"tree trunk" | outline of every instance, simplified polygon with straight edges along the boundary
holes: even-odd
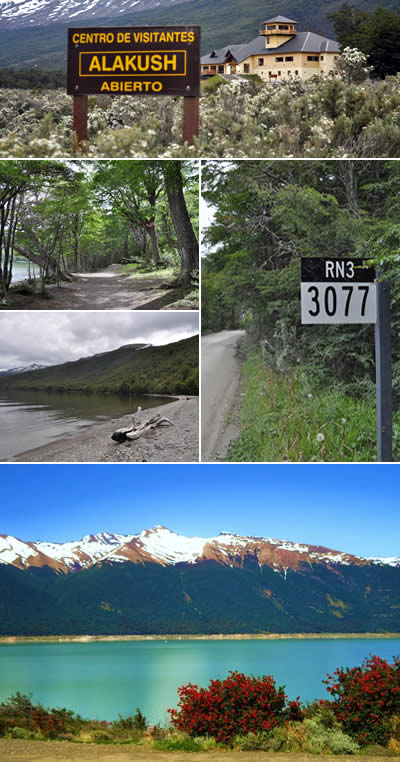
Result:
[[[147,228],[151,240],[152,252],[153,263],[156,268],[159,264],[160,259],[158,243],[155,226],[155,222],[156,221],[152,220],[147,223]]]
[[[198,266],[199,258],[198,244],[187,209],[183,191],[183,180],[179,161],[167,161],[163,163],[163,171],[168,201],[172,219],[177,236],[179,251],[181,259],[181,270],[179,275],[173,285],[188,288],[191,283],[192,272]]]
[[[68,281],[72,280],[72,276],[68,273],[61,272],[56,261],[52,257],[48,260],[41,256],[33,253],[32,251],[27,249],[23,247],[18,243],[14,243],[14,249],[23,256],[30,261],[37,265],[42,269],[48,268],[52,274],[57,276],[62,280]]]

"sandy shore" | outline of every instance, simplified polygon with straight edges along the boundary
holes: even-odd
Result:
[[[196,634],[130,635],[60,635],[38,636],[0,636],[0,645],[7,645],[19,643],[40,642],[50,642],[54,643],[77,642],[85,643],[94,642],[137,641],[193,640],[257,640],[304,639],[395,639],[400,638],[400,633],[274,633],[240,634],[214,634],[210,635]]]
[[[131,425],[130,416],[110,420],[106,423],[95,424],[79,434],[59,439],[47,444],[21,453],[11,458],[8,462],[126,462],[199,462],[199,398],[182,396],[177,401],[142,411],[140,420],[146,420],[158,412],[173,421],[173,426],[161,426],[147,433],[139,439],[127,444],[119,444],[111,440],[112,431]]]

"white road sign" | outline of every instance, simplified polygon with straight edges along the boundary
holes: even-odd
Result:
[[[301,265],[301,320],[303,324],[355,324],[376,323],[376,294],[375,273],[373,268],[363,266],[362,260],[309,258],[302,258]]]

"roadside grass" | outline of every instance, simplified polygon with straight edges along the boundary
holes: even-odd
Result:
[[[271,461],[309,462],[341,461],[346,462],[374,461],[376,457],[376,434],[375,401],[368,399],[354,399],[344,394],[339,388],[325,389],[313,388],[306,379],[306,374],[302,368],[286,372],[278,372],[266,366],[259,354],[252,354],[244,365],[244,388],[241,406],[241,432],[238,438],[231,443],[226,459],[233,462],[248,461],[264,462]],[[394,460],[400,460],[400,412],[394,415]]]

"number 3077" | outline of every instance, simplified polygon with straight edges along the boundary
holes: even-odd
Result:
[[[376,321],[375,284],[356,284],[302,283],[302,322],[361,323],[371,323]]]

